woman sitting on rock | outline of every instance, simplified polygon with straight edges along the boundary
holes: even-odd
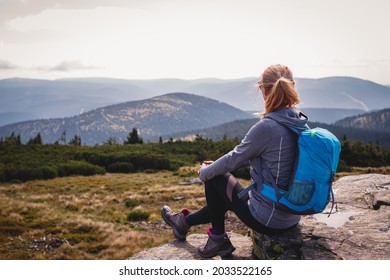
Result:
[[[206,259],[218,255],[223,256],[231,254],[235,250],[226,233],[224,221],[227,210],[233,211],[244,224],[258,232],[265,233],[281,233],[297,225],[301,217],[276,209],[274,204],[263,197],[254,188],[241,198],[237,196],[244,188],[230,172],[250,163],[252,178],[256,181],[255,176],[261,176],[264,182],[268,182],[266,171],[270,172],[279,188],[287,190],[297,154],[297,134],[285,126],[266,116],[271,116],[299,130],[304,130],[307,120],[301,119],[295,105],[299,104],[299,99],[292,73],[288,67],[281,65],[272,65],[265,70],[258,81],[258,86],[262,93],[265,103],[265,111],[262,119],[250,129],[243,140],[231,151],[214,162],[205,162],[199,171],[199,177],[205,184],[205,193],[207,205],[192,214],[186,207],[179,213],[174,213],[168,206],[164,206],[161,211],[164,221],[172,227],[174,235],[179,239],[184,240],[192,225],[211,223],[211,227],[207,231],[209,237],[206,243],[198,248],[199,254]],[[258,161],[269,168],[263,168],[257,165]]]

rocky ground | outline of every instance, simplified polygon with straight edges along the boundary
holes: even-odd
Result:
[[[360,175],[343,177],[334,183],[334,189],[336,201],[336,206],[331,216],[327,218],[330,208],[321,214],[305,216],[297,229],[281,239],[270,237],[259,237],[263,247],[255,245],[255,250],[262,250],[264,258],[277,259],[353,259],[372,260],[383,259],[390,260],[390,175],[366,174]],[[200,259],[195,249],[207,240],[206,234],[189,234],[186,242],[175,241],[139,253],[131,257],[131,259]],[[226,223],[227,230],[237,250],[233,254],[231,258],[236,259],[248,259],[255,258],[253,254],[253,244],[251,239],[248,235],[248,229],[234,215],[229,214]],[[157,227],[169,228],[162,222],[153,222],[142,225],[152,230]],[[277,250],[269,251],[270,246]],[[195,232],[200,231],[196,227]]]

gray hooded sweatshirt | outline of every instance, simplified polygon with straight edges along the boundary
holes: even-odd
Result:
[[[240,144],[236,146],[233,150],[221,157],[210,165],[201,169],[199,178],[204,182],[218,175],[233,171],[243,166],[250,164],[251,168],[251,175],[254,182],[265,182],[272,184],[268,176],[272,176],[279,188],[287,189],[292,175],[295,161],[297,154],[297,134],[292,131],[281,123],[288,125],[298,130],[304,130],[307,123],[307,119],[301,119],[297,110],[292,108],[278,110],[267,114],[250,129]],[[255,188],[249,192],[248,206],[254,218],[262,224],[268,227],[278,229],[283,229],[288,228],[298,223],[300,219],[300,215],[295,215],[276,209],[274,203],[262,197]],[[266,164],[267,168],[262,167]]]

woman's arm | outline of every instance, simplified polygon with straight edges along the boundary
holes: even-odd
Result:
[[[265,150],[266,144],[270,139],[270,128],[266,121],[261,120],[250,129],[240,144],[236,146],[233,150],[221,157],[210,165],[203,166],[200,171],[199,178],[204,182],[218,175],[224,174],[227,172],[231,172],[248,163],[249,159],[257,156]]]

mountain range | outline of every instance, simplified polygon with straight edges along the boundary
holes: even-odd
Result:
[[[245,111],[261,111],[264,105],[261,97],[256,88],[258,78],[230,79],[232,80],[212,79],[182,80],[178,79],[136,80],[126,80],[103,78],[89,78],[50,80],[40,80],[15,78],[0,80],[0,126],[8,124],[27,120],[70,117],[105,106],[131,101],[142,100],[172,92],[186,92],[218,100]],[[308,79],[296,78],[297,88],[302,102],[301,107],[310,109],[314,108],[315,114],[311,114],[312,120],[331,123],[343,118],[368,111],[383,109],[390,105],[390,88],[385,86],[368,81],[350,77],[330,77],[319,79]],[[321,108],[321,112],[317,108]]]
[[[0,80],[0,138],[13,134],[21,134],[22,142],[26,142],[40,133],[44,143],[54,143],[66,135],[68,140],[76,135],[80,136],[83,144],[90,145],[100,144],[110,139],[114,139],[121,144],[133,128],[137,128],[144,141],[158,141],[159,137],[167,138],[191,137],[195,134],[201,134],[212,139],[219,139],[225,136],[242,138],[254,122],[253,113],[261,111],[264,105],[262,100],[255,87],[257,79],[251,78],[230,80],[212,79],[187,80],[171,79],[147,80],[125,80],[94,78],[87,79],[67,79],[51,81],[46,80],[14,79]],[[320,79],[297,79],[297,86],[302,103],[299,108],[308,115],[311,122],[321,122],[327,124],[335,124],[334,130],[340,135],[345,131],[355,139],[357,135],[366,134],[363,141],[373,141],[390,136],[380,134],[389,132],[390,112],[389,106],[390,102],[390,88],[369,81],[348,77],[332,77]],[[181,89],[198,94],[180,92],[159,94],[152,93],[170,92]]]
[[[357,140],[364,143],[377,143],[383,148],[390,148],[390,108],[382,110],[346,118],[337,122],[334,124],[327,124],[309,121],[309,128],[321,127],[329,130],[340,139],[345,138],[349,140]],[[190,131],[184,131],[163,136],[165,140],[169,138],[178,139],[191,139],[197,135],[214,140],[220,140],[224,137],[235,138],[241,140],[252,126],[259,121],[259,117],[240,120],[235,120],[231,122],[203,129],[197,129]]]
[[[340,120],[335,123],[337,126],[346,127],[353,127],[371,130],[381,131],[385,131],[390,132],[390,108],[382,110],[369,113],[362,114],[352,117],[348,117]]]
[[[16,123],[0,127],[0,137],[6,137],[12,134],[21,136],[23,144],[40,133],[43,143],[67,142],[76,135],[80,136],[83,145],[101,144],[113,138],[118,143],[123,143],[133,128],[137,128],[141,137],[146,141],[157,142],[160,137],[165,140],[172,138],[191,139],[198,135],[215,140],[221,139],[225,136],[242,139],[250,128],[259,118],[225,103],[205,97],[186,93],[171,93],[142,100],[126,102],[99,108],[72,117],[35,120]],[[313,125],[328,128],[340,138],[345,136],[349,139],[359,140],[363,142],[375,142],[379,141],[382,146],[390,145],[390,108],[347,118],[337,121],[335,125],[318,124],[311,121]],[[307,109],[302,110],[311,117],[311,113],[323,110]],[[335,114],[343,114],[341,109],[330,109]]]
[[[65,131],[68,140],[76,135],[81,136],[82,144],[91,145],[100,144],[111,138],[115,138],[118,143],[122,143],[133,128],[137,128],[141,137],[146,141],[158,142],[160,136],[177,132],[209,127],[239,119],[250,118],[249,114],[225,103],[204,97],[185,93],[173,93],[147,99],[122,103],[103,107],[80,114],[73,117],[37,120],[21,122],[0,127],[0,137],[6,137],[13,133],[21,136],[22,142],[26,142],[40,133],[43,143],[52,143],[58,141]]]

